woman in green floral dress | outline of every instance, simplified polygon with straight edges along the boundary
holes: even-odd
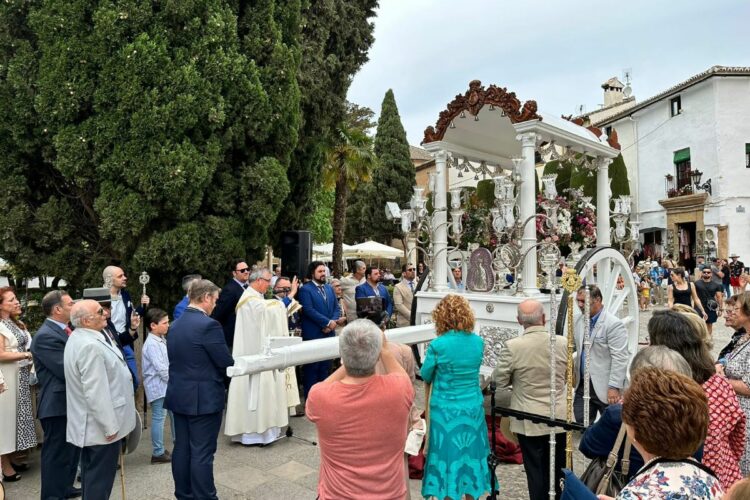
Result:
[[[479,384],[479,370],[483,357],[484,340],[473,333],[475,318],[468,301],[460,296],[451,294],[442,299],[432,313],[437,335],[428,347],[421,371],[422,378],[429,387],[429,431],[422,489],[422,495],[427,498],[460,500],[464,496],[476,499],[490,490],[488,460],[489,450],[488,437],[483,405],[483,398]]]

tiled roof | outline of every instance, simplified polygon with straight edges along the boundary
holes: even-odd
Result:
[[[583,114],[576,116],[576,118],[585,118],[591,115],[595,114],[625,105],[634,101],[636,97],[632,96],[623,99],[622,101],[616,103],[609,106],[604,106]]]
[[[415,146],[410,145],[410,158],[413,160],[432,160],[431,154],[426,150],[422,148]]]
[[[595,124],[596,126],[600,126],[608,124],[618,120],[663,99],[667,98],[709,78],[715,76],[750,76],[750,67],[736,67],[720,66],[716,65],[701,73],[697,74],[678,84],[622,112],[609,117]]]

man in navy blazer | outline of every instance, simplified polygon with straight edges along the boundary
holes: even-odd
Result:
[[[311,279],[298,290],[298,300],[302,306],[301,315],[302,340],[312,340],[334,336],[336,327],[345,322],[345,318],[340,318],[340,308],[333,288],[325,283],[326,267],[322,261],[313,261],[308,267],[307,277]],[[310,389],[315,383],[325,380],[330,373],[331,360],[303,365],[304,394],[306,398]]]
[[[226,343],[231,353],[233,345],[234,334],[236,319],[235,309],[241,297],[248,285],[247,282],[249,277],[250,269],[245,260],[238,260],[233,263],[232,270],[232,279],[228,281],[222,290],[215,308],[210,316],[220,322],[222,326]]]
[[[81,489],[73,487],[81,450],[66,441],[67,415],[66,400],[66,386],[64,370],[64,350],[69,336],[72,331],[68,325],[73,301],[66,291],[54,290],[44,296],[41,303],[43,311],[47,318],[33,337],[31,348],[39,384],[37,414],[44,432],[44,439],[41,455],[41,498],[47,500],[53,499],[59,500],[81,496]]]
[[[225,380],[226,368],[235,364],[226,343],[221,324],[209,316],[216,306],[220,289],[210,281],[201,279],[193,282],[189,292],[190,302],[182,316],[171,325],[167,341],[168,356],[170,361],[168,382],[164,406],[174,413],[175,443],[172,455],[172,470],[176,499],[218,499],[213,476],[213,464],[225,401]]]
[[[386,288],[380,281],[380,270],[375,267],[366,267],[365,276],[366,281],[355,288],[355,299],[370,297],[380,297],[383,302],[383,309],[387,314],[389,319],[393,313],[393,302]]]

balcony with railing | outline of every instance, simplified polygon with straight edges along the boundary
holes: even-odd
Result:
[[[710,178],[705,183],[701,183],[703,172],[697,169],[691,170],[684,170],[678,169],[677,176],[668,173],[665,177],[665,193],[667,198],[672,198],[696,194],[700,191],[703,191],[710,195],[712,191]]]

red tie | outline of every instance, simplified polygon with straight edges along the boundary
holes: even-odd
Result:
[[[72,329],[68,326],[66,326],[64,332],[65,330],[66,335],[69,336],[72,334]]]

